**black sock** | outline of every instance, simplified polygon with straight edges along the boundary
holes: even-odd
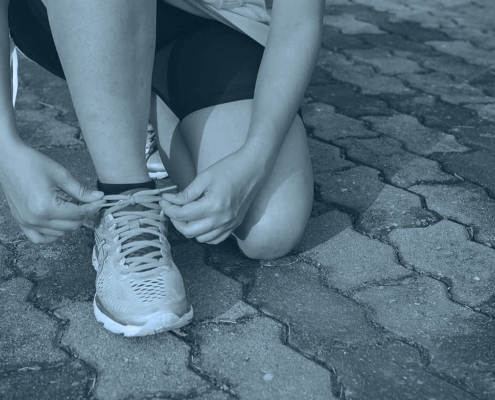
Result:
[[[97,189],[102,192],[106,195],[115,195],[120,194],[127,191],[135,189],[152,189],[150,190],[156,189],[156,182],[152,180],[145,182],[141,183],[125,184],[111,184],[101,183],[98,179],[97,184]]]

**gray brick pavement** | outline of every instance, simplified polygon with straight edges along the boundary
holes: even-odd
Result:
[[[305,398],[348,399],[492,399],[495,395],[495,349],[494,230],[495,75],[493,68],[495,41],[492,0],[327,0],[322,53],[303,105],[315,175],[315,205],[305,235],[292,254],[279,260],[248,260],[230,240],[218,246],[200,246],[171,231],[174,259],[181,270],[197,315],[193,323],[181,330],[152,337],[132,339],[112,335],[98,325],[91,314],[95,274],[89,261],[92,244],[91,223],[50,246],[32,245],[20,233],[9,213],[6,197],[0,192],[0,395],[4,399],[152,399]],[[64,83],[22,58],[17,116],[22,136],[31,145],[65,165],[81,182],[93,187],[96,178]]]

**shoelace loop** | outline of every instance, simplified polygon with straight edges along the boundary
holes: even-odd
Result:
[[[125,260],[126,272],[141,272],[153,269],[163,265],[163,244],[167,242],[165,235],[161,228],[166,218],[161,212],[159,202],[161,198],[160,194],[175,189],[171,188],[146,190],[127,195],[108,195],[103,198],[108,202],[100,207],[104,208],[108,207],[104,214],[104,218],[110,214],[113,218],[111,233],[116,240],[120,251],[117,261]],[[141,204],[145,209],[141,210],[124,209]],[[134,221],[138,222],[133,226]]]

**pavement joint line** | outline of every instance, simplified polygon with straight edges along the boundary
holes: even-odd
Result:
[[[375,310],[369,305],[360,303],[359,301],[354,300],[366,310],[365,313],[367,319],[370,324],[385,335],[385,340],[394,340],[402,343],[415,349],[418,353],[422,368],[428,373],[440,379],[477,398],[482,399],[465,387],[459,385],[459,381],[453,377],[437,371],[431,367],[431,356],[429,350],[425,347],[417,343],[412,339],[400,336],[381,325],[377,323],[373,317],[375,314]]]
[[[281,326],[284,333],[280,339],[281,343],[286,347],[306,358],[329,371],[331,377],[332,389],[333,387],[335,392],[337,387],[340,388],[338,392],[332,394],[340,396],[340,394],[345,393],[343,386],[336,375],[334,367],[320,360],[314,356],[307,354],[297,347],[290,343],[290,324],[284,321],[280,320],[278,316],[265,312],[267,311],[262,310],[260,306],[253,304],[248,300],[250,284],[245,283],[217,268],[213,265],[207,264],[206,261],[209,261],[208,254],[208,249],[205,253],[205,263],[215,270],[238,282],[242,285],[242,296],[241,300],[253,308],[259,313],[261,317],[271,319]],[[303,262],[303,258],[300,256],[296,256]],[[192,343],[185,342],[192,348]],[[251,319],[251,317],[247,317],[247,319]],[[356,302],[352,299],[348,299],[350,300]],[[309,265],[315,268],[313,265]],[[186,340],[184,337],[182,340]],[[340,397],[338,398],[346,399],[341,397]]]

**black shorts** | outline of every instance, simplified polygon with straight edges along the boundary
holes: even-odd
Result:
[[[157,30],[155,60],[152,84],[152,89],[170,108],[180,119],[197,110],[220,104],[253,98],[256,80],[264,49],[265,48],[252,39],[219,22],[202,18],[168,5],[158,0],[157,7]],[[19,50],[30,59],[61,78],[65,76],[53,40],[49,26],[46,10],[41,0],[11,0],[9,8],[9,24],[11,36]]]

